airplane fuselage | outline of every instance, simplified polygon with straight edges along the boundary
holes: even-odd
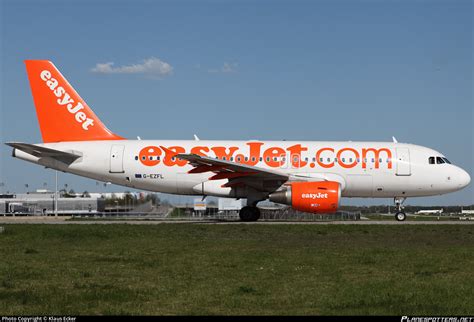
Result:
[[[436,164],[436,158],[445,158],[442,154],[434,150],[417,145],[388,142],[329,142],[293,141],[199,141],[174,140],[172,141],[130,140],[89,141],[39,144],[54,149],[78,154],[82,156],[68,166],[61,162],[46,158],[38,158],[18,150],[14,152],[16,157],[52,168],[90,178],[133,188],[166,193],[190,195],[208,195],[245,198],[247,192],[237,188],[226,188],[221,186],[228,180],[208,180],[214,173],[208,172],[192,174],[188,173],[193,167],[169,152],[191,153],[276,171],[290,175],[290,180],[301,181],[326,180],[336,181],[341,184],[342,197],[412,197],[437,195],[462,189],[469,182],[467,173],[459,167],[445,162]],[[434,158],[435,162],[430,164],[430,158]],[[256,184],[266,184],[259,180]]]

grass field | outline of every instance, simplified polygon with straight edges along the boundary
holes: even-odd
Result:
[[[160,225],[5,225],[5,232],[0,235],[0,315],[39,314],[177,314],[181,315],[224,314],[275,314],[292,315],[323,314],[465,315],[474,313],[474,230],[472,225],[397,225],[393,226],[307,225],[243,225],[164,224]]]

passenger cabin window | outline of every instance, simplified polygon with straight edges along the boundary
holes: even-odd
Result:
[[[441,157],[438,157],[436,158],[437,164],[444,164],[445,162]]]
[[[433,157],[429,157],[429,164],[435,164],[435,158]]]

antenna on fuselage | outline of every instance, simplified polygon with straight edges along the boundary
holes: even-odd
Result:
[[[194,137],[195,141],[199,141],[200,140],[198,136],[195,134],[194,133]]]
[[[393,136],[392,137],[393,143],[398,143],[397,139]]]

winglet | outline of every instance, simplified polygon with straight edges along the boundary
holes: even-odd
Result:
[[[177,155],[179,153],[177,152],[176,152],[163,146],[160,146],[160,147],[164,152],[165,150],[165,153],[170,155],[170,157],[173,157]]]

